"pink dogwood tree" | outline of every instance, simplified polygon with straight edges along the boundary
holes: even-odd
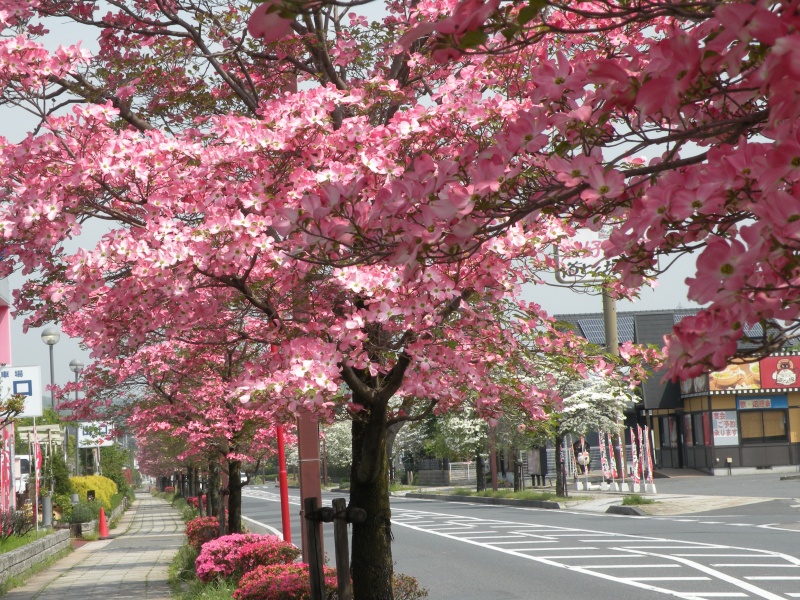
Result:
[[[658,255],[698,252],[697,275],[689,280],[691,298],[709,306],[681,324],[669,345],[673,376],[724,365],[749,324],[776,319],[794,323],[798,313],[795,264],[797,207],[796,8],[794,2],[476,2],[388,2],[385,17],[373,26],[342,3],[268,3],[254,13],[250,37],[245,31],[253,6],[226,2],[108,0],[103,2],[6,2],[0,14],[6,34],[0,43],[3,102],[35,113],[42,123],[24,141],[0,143],[3,203],[0,212],[4,274],[17,267],[36,275],[16,302],[32,324],[61,318],[65,331],[82,337],[97,359],[109,363],[132,356],[156,333],[169,340],[219,340],[200,324],[241,317],[240,333],[262,350],[226,387],[225,397],[250,401],[268,411],[311,410],[326,417],[342,401],[353,419],[354,454],[351,501],[374,516],[352,530],[355,598],[390,598],[391,554],[384,444],[387,428],[434,410],[457,410],[466,386],[480,399],[479,413],[490,417],[509,401],[539,417],[552,392],[524,383],[540,375],[527,351],[584,356],[583,345],[555,329],[538,306],[520,301],[520,287],[554,268],[552,249],[581,253],[575,229],[613,227],[605,252],[619,262],[606,287],[618,296],[634,290],[658,269]],[[68,45],[49,52],[40,39],[48,27],[66,18],[98,42],[96,53]],[[94,247],[68,253],[64,245],[90,221],[106,221],[112,230]],[[491,366],[518,359],[520,376],[498,382],[490,376]],[[762,342],[762,351],[792,335],[793,326]],[[598,358],[589,369],[608,370]]]
[[[173,340],[141,350],[133,360],[126,361],[127,383],[139,378],[146,394],[132,405],[127,424],[139,436],[162,432],[184,443],[182,451],[175,457],[180,464],[191,464],[193,481],[199,468],[208,469],[210,512],[222,520],[226,515],[219,509],[217,491],[220,470],[228,476],[225,486],[227,511],[226,532],[242,533],[241,505],[243,484],[240,475],[246,464],[257,470],[262,461],[276,452],[275,418],[271,412],[260,409],[255,403],[243,404],[236,393],[231,393],[230,382],[236,379],[243,363],[258,356],[257,352],[243,344],[235,348],[220,348],[206,345],[199,350]]]

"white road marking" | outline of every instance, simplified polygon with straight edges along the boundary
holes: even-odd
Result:
[[[680,565],[670,564],[652,563],[654,564],[633,564],[611,565],[583,565],[579,568],[588,569],[625,569],[658,568],[680,568]],[[583,558],[582,556],[573,558]]]
[[[705,565],[686,559],[688,558],[652,553],[643,553],[635,549],[628,549],[633,553],[641,553],[650,556],[657,556],[680,563],[713,576],[715,578],[729,583],[761,598],[768,600],[783,600],[783,596],[775,594],[734,577]]]
[[[553,526],[536,528],[539,537],[548,537],[548,541],[535,540],[541,546],[532,548],[522,540],[517,539],[519,532],[530,532],[523,524],[517,523],[514,529],[508,521],[463,517],[460,522],[485,529],[507,529],[505,535],[494,537],[452,534],[440,531],[432,531],[420,523],[431,518],[430,513],[416,510],[396,509],[393,513],[393,524],[404,527],[548,565],[688,600],[701,600],[705,598],[724,598],[756,597],[766,600],[786,599],[786,595],[777,594],[748,581],[746,577],[735,577],[697,561],[704,558],[751,558],[747,563],[719,563],[725,566],[738,568],[743,567],[769,568],[776,564],[774,560],[786,560],[785,567],[800,566],[800,559],[779,553],[706,543],[695,543],[656,537],[630,535]],[[708,581],[714,591],[679,591],[663,586],[687,581]],[[676,577],[623,577],[620,572],[665,569],[677,569]],[[572,541],[584,542],[588,545],[563,547],[557,543]],[[586,564],[589,559],[600,559],[618,564]],[[752,558],[772,558],[772,563],[752,563]],[[683,568],[701,572],[698,576],[680,574]],[[635,556],[652,559],[646,564],[630,560]],[[440,518],[455,522],[457,517],[441,513]],[[735,588],[724,592],[723,584],[729,584]],[[656,557],[660,562],[651,562]]]
[[[266,529],[274,535],[278,536],[283,541],[283,533],[271,526],[261,522],[255,520],[245,516],[240,517],[246,521],[250,522]]]
[[[784,564],[753,563],[752,564],[744,563],[719,563],[717,564],[712,564],[711,566],[720,568],[725,567],[729,568],[746,567],[754,567],[777,568],[796,568],[800,565]],[[770,558],[765,556],[764,558]]]
[[[710,581],[713,579],[709,577],[699,576],[687,576],[683,577],[630,577],[626,579],[637,581]]]

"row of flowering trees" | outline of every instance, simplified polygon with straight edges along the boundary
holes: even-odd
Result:
[[[371,518],[353,527],[353,580],[356,599],[391,598],[391,532],[386,477],[386,441],[403,423],[454,410],[472,392],[478,416],[495,419],[507,404],[533,420],[562,398],[551,373],[541,371],[534,357],[547,353],[564,357],[566,374],[612,373],[613,365],[579,340],[555,327],[538,305],[521,300],[521,285],[536,284],[555,267],[552,252],[582,254],[575,231],[613,227],[604,252],[620,260],[606,288],[616,295],[631,294],[659,268],[658,255],[700,252],[689,293],[708,308],[683,322],[669,346],[672,374],[694,374],[709,365],[722,367],[749,323],[797,317],[798,146],[796,110],[798,37],[795,0],[706,2],[657,0],[570,2],[391,1],[374,24],[345,2],[263,3],[250,23],[255,39],[245,32],[253,7],[243,2],[176,0],[9,0],[0,6],[3,105],[35,114],[39,125],[22,141],[0,140],[0,275],[19,269],[31,277],[15,301],[32,326],[59,319],[65,332],[82,339],[99,365],[93,391],[76,411],[105,410],[102,389],[140,378],[148,392],[137,395],[133,422],[146,431],[171,431],[188,442],[185,452],[224,455],[229,467],[247,453],[234,433],[245,410],[255,430],[305,410],[329,419],[338,407],[352,419],[351,504],[367,510]],[[77,44],[47,49],[47,29],[68,21],[79,39],[97,41],[93,54]],[[84,229],[98,222],[108,231],[94,247],[68,250]],[[638,364],[652,358],[627,345],[622,360]],[[497,364],[509,365],[508,375],[494,375]]]

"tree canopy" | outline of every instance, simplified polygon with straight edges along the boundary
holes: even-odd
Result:
[[[539,305],[522,300],[522,285],[537,285],[556,268],[553,252],[596,264],[598,246],[614,263],[603,284],[610,294],[628,296],[682,253],[698,253],[696,276],[689,279],[690,298],[706,307],[680,323],[668,344],[670,374],[688,376],[725,363],[754,323],[788,322],[785,328],[765,327],[754,352],[765,352],[785,342],[797,329],[798,126],[796,97],[799,42],[794,1],[673,2],[654,0],[580,2],[387,2],[384,16],[371,22],[346,2],[269,2],[260,6],[219,0],[93,0],[9,2],[0,13],[2,106],[32,112],[39,124],[20,143],[0,139],[0,275],[19,269],[30,278],[14,302],[32,326],[59,319],[65,332],[83,340],[111,385],[141,374],[194,373],[195,387],[181,388],[179,414],[196,400],[185,390],[207,388],[196,401],[244,402],[267,418],[286,419],[306,409],[327,419],[344,410],[353,422],[352,504],[371,507],[373,518],[353,528],[353,579],[357,599],[390,597],[391,564],[385,445],[391,427],[460,408],[468,392],[474,394],[476,414],[491,420],[508,406],[536,419],[563,397],[533,357],[559,355],[580,376],[613,373],[615,365],[577,337],[556,327]],[[77,44],[48,49],[46,30],[66,21],[98,47],[93,54]],[[248,353],[226,377],[197,370],[245,347]],[[87,225],[100,222],[109,230],[95,246],[67,250]],[[652,353],[623,344],[620,359],[638,366],[656,359]],[[606,242],[578,242],[576,232],[610,230]],[[102,394],[75,403],[76,410],[103,410]],[[493,375],[496,364],[514,365],[504,377]],[[608,271],[608,265],[590,264],[589,271]]]

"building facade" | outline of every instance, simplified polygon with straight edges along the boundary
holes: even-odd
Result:
[[[664,371],[654,373],[641,387],[641,401],[626,415],[627,421],[649,426],[652,431],[656,468],[690,468],[723,475],[770,470],[790,472],[800,471],[800,353],[777,353],[750,363],[732,363],[724,369],[677,383],[663,380]],[[618,314],[619,341],[662,345],[664,336],[685,316],[695,314],[695,310],[622,312]],[[594,343],[604,345],[605,339],[602,314],[588,313],[555,316]],[[758,335],[756,330],[747,333]]]

